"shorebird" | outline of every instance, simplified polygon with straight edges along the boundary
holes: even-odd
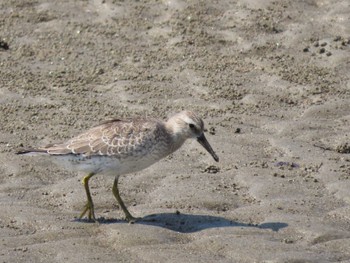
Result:
[[[53,144],[35,149],[22,150],[16,154],[36,155],[48,155],[57,163],[68,169],[75,171],[82,171],[88,174],[81,180],[86,192],[87,202],[79,218],[83,218],[86,214],[89,220],[96,221],[94,206],[89,187],[89,180],[97,173],[114,174],[115,178],[112,190],[115,197],[123,211],[128,222],[135,222],[138,218],[133,217],[128,210],[120,196],[118,188],[118,180],[120,175],[136,172],[146,168],[179,149],[187,139],[194,138],[211,154],[215,161],[219,161],[218,157],[208,142],[204,134],[204,123],[196,114],[190,111],[183,111],[172,116],[166,121],[162,121],[152,118],[116,119],[104,122],[71,139],[66,142],[58,144]]]

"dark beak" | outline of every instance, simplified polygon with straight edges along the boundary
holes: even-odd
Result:
[[[197,136],[197,141],[210,153],[216,162],[220,161],[219,160],[219,158],[214,151],[207,140],[203,132],[198,138]]]

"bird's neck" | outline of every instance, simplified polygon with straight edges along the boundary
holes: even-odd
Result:
[[[173,152],[180,148],[186,140],[187,138],[182,131],[182,129],[180,125],[178,123],[174,122],[169,122],[169,121],[165,123],[165,127],[170,137],[172,152]]]

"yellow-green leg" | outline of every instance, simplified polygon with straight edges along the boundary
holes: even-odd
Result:
[[[126,218],[126,219],[129,223],[133,223],[137,221],[140,218],[137,218],[133,217],[127,209],[123,201],[120,196],[118,188],[118,181],[119,177],[117,176],[115,179],[112,190],[114,195],[123,211],[124,211]]]
[[[88,211],[88,219],[91,220],[96,221],[95,215],[94,212],[94,207],[92,199],[90,192],[88,183],[90,178],[95,175],[94,173],[90,173],[82,179],[82,183],[84,186],[86,192],[87,198],[87,202],[84,209],[81,214],[79,218],[80,220]]]

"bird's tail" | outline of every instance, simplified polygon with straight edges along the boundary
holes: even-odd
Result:
[[[31,148],[27,149],[21,149],[16,152],[17,155],[30,155],[43,154],[47,154],[47,150],[43,149],[38,149]]]

